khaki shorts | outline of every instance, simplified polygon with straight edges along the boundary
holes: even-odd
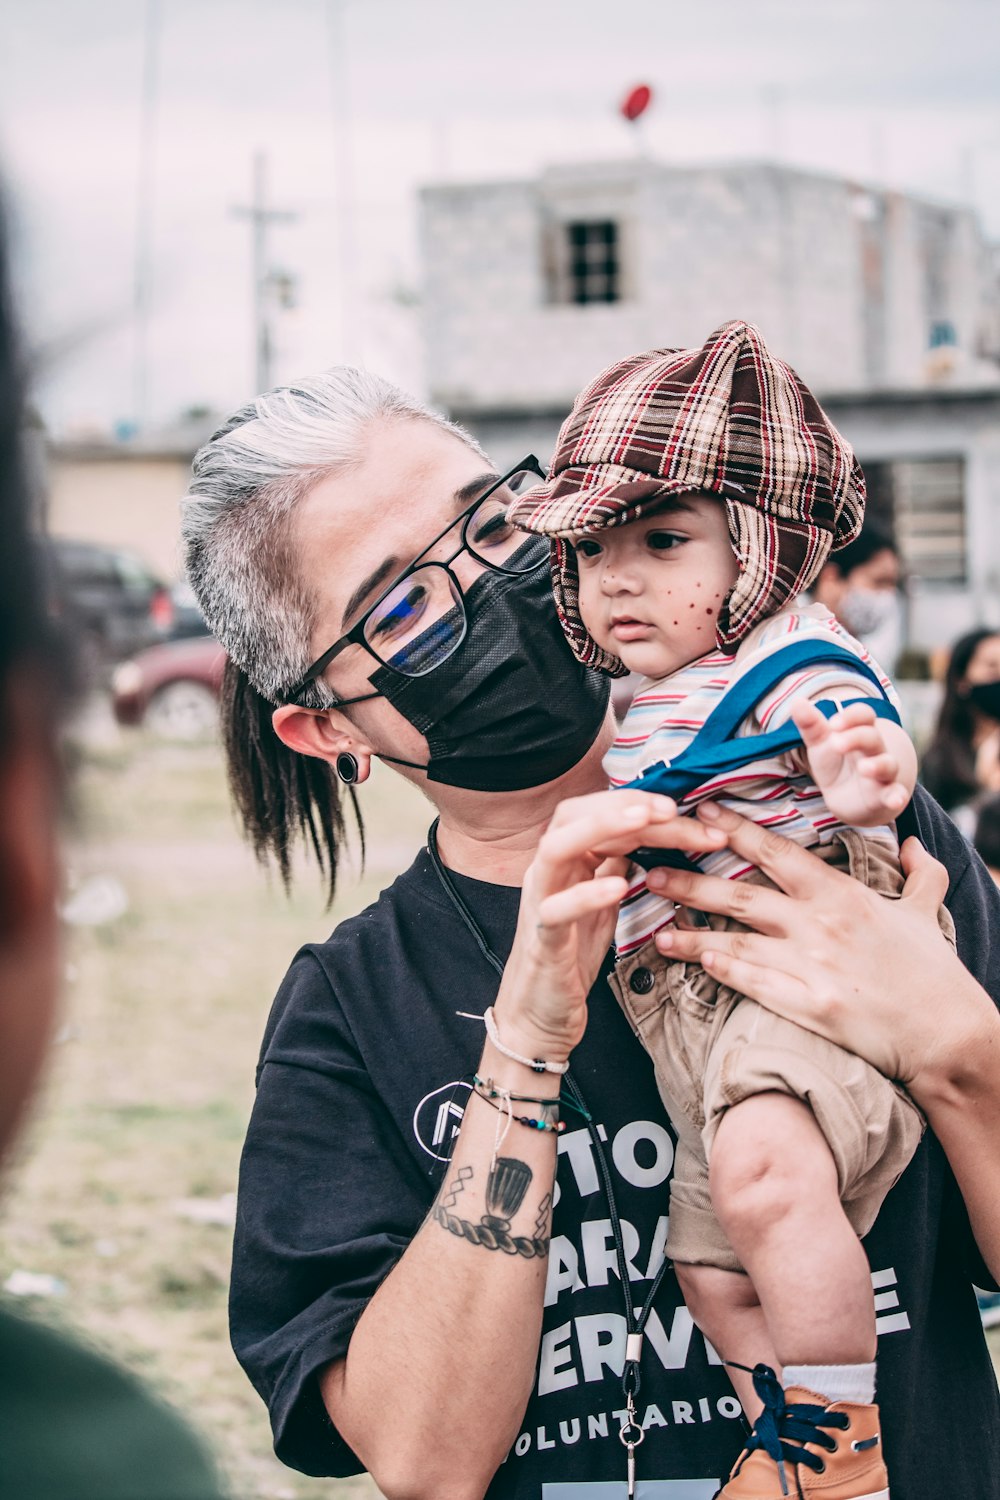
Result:
[[[634,1031],[652,1058],[660,1091],[678,1137],[670,1204],[667,1252],[676,1262],[742,1269],[712,1210],[707,1162],[722,1113],[748,1097],[778,1091],[808,1103],[834,1155],[842,1204],[855,1231],[862,1237],[871,1227],[885,1197],[913,1155],[924,1128],[923,1116],[905,1091],[861,1059],[713,980],[698,964],[666,961],[651,941],[617,964],[610,981]],[[845,828],[813,852],[887,897],[898,898],[903,881],[897,857],[888,847]],[[707,915],[714,930],[747,930],[738,920]],[[956,938],[950,914],[941,907],[938,923],[953,946]],[[772,885],[758,870],[744,879]]]

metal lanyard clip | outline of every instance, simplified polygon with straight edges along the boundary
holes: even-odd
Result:
[[[620,1429],[619,1437],[627,1451],[627,1490],[628,1500],[635,1500],[635,1450],[644,1439],[646,1433],[636,1419],[636,1411],[633,1394],[629,1391],[626,1397],[626,1417]]]

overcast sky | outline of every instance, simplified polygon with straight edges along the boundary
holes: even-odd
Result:
[[[145,17],[159,12],[150,230],[152,259],[147,405],[154,425],[195,404],[226,410],[247,397],[253,384],[249,232],[230,210],[249,197],[253,150],[267,151],[273,201],[300,216],[271,232],[272,261],[299,277],[299,306],[277,319],[276,379],[352,357],[418,389],[421,383],[415,193],[422,182],[526,175],[552,163],[620,156],[635,149],[615,109],[630,84],[647,81],[657,94],[646,127],[646,150],[674,163],[767,156],[976,205],[990,233],[1000,240],[1000,3],[996,0],[625,0],[503,0],[157,0],[0,0],[0,168],[12,199],[19,289],[31,343],[50,352],[37,399],[56,432],[108,426],[135,416],[133,325],[141,84]],[[347,257],[338,225],[342,211],[351,217]]]

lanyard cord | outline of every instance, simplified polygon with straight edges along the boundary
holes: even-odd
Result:
[[[622,1385],[630,1411],[641,1382],[640,1365],[643,1334],[656,1296],[670,1263],[664,1255],[648,1295],[637,1315],[632,1302],[623,1233],[608,1160],[594,1119],[586,1104],[583,1094],[571,1073],[567,1072],[563,1079],[563,1085],[584,1119],[599,1168],[610,1217],[620,1280],[623,1291],[627,1334],[625,1359],[622,1376]],[[504,972],[504,964],[491,947],[482,929],[441,860],[437,844],[438,818],[428,832],[428,852],[439,882],[483,956],[500,977]]]

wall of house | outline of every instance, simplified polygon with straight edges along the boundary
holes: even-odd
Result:
[[[93,454],[54,450],[48,454],[46,516],[51,534],[121,548],[137,554],[168,582],[180,577],[182,570],[179,534],[179,503],[187,487],[190,469],[190,455],[144,456],[116,450]]]

